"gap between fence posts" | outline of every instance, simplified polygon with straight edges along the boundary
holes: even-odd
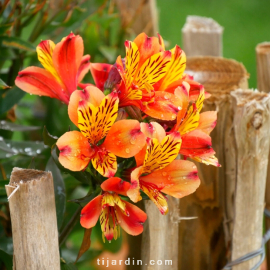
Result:
[[[258,44],[256,48],[257,68],[257,86],[259,91],[262,91],[268,93],[270,92],[270,42],[265,42]],[[270,210],[270,164],[268,161],[268,167],[266,185],[265,201],[267,210]],[[268,269],[270,269],[270,242],[268,242],[266,248],[267,246],[267,252],[266,254]],[[270,219],[266,218],[266,228],[270,228]],[[269,155],[268,160],[269,161],[270,160],[270,156]]]
[[[14,252],[13,259],[13,270],[60,270],[60,261],[57,224],[53,179],[52,174],[48,172],[26,169],[14,168],[12,172],[9,185],[6,185],[6,193],[10,196],[9,203],[11,218],[13,243]],[[12,193],[17,188],[13,195]]]

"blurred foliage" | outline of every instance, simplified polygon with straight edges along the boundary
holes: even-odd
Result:
[[[113,2],[105,0],[48,0],[0,0],[0,157],[0,269],[12,269],[12,238],[10,217],[5,187],[9,182],[10,175],[13,167],[32,168],[43,170],[49,170],[53,172],[56,201],[57,219],[59,234],[61,261],[61,269],[71,270],[76,269],[96,269],[91,265],[91,261],[105,250],[116,252],[121,248],[122,237],[111,243],[103,243],[99,225],[92,232],[90,249],[83,254],[75,265],[74,264],[81,246],[85,230],[79,225],[79,216],[81,207],[91,200],[93,187],[89,185],[91,177],[88,171],[75,173],[65,169],[59,164],[55,144],[56,139],[70,129],[77,129],[68,117],[66,105],[57,100],[27,94],[14,86],[14,81],[19,71],[28,66],[40,66],[35,50],[40,40],[51,39],[56,43],[69,34],[71,31],[82,36],[84,40],[84,54],[91,54],[91,62],[106,62],[113,63],[118,54],[123,54],[124,48],[123,44],[126,37],[126,29],[122,27],[118,13]],[[85,77],[84,82],[93,82],[90,73]]]

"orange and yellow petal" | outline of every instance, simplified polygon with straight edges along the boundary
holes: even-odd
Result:
[[[120,208],[119,209],[117,205],[116,208],[116,213],[119,224],[122,228],[124,230],[129,234],[135,236],[141,234],[143,231],[143,223],[146,221],[147,217],[146,213],[136,206],[130,203],[126,202],[125,201],[126,206],[126,210],[129,214],[128,216],[123,213]]]
[[[80,222],[81,226],[88,229],[94,227],[96,224],[98,220],[102,210],[102,206],[101,204],[103,195],[99,195],[91,201],[82,209],[80,218]]]
[[[92,104],[84,100],[80,100],[78,107],[78,126],[84,136],[88,139],[91,144],[95,145],[102,139],[106,136],[111,128],[117,117],[119,99],[116,93],[112,92],[103,99],[100,105],[96,107]]]
[[[136,120],[133,120],[122,120],[115,122],[109,131],[107,136],[102,146],[117,156],[125,158],[129,158],[136,155],[140,150],[144,147],[146,138],[144,134],[141,131],[140,123]]]
[[[57,140],[56,144],[60,152],[59,157],[59,161],[61,165],[68,169],[72,171],[80,171],[86,168],[95,151],[91,147],[86,138],[78,131],[71,131],[67,132],[63,135]]]
[[[122,180],[122,179],[117,177],[113,177],[108,179],[101,184],[101,188],[105,191],[109,191],[114,192],[121,195],[127,196],[127,191],[128,191],[130,187],[130,183],[127,182]]]
[[[131,174],[131,184],[130,188],[127,192],[128,197],[135,203],[141,200],[142,198],[140,194],[140,181],[139,179],[141,175],[143,172],[143,168],[142,166],[133,170]]]
[[[88,72],[90,68],[90,55],[84,55],[82,58],[80,66],[78,72],[77,77],[78,75],[78,83],[80,83],[83,79],[84,77]]]
[[[198,162],[208,165],[212,165],[217,167],[221,167],[221,166],[218,161],[218,160],[214,155],[210,154],[211,155],[204,155],[196,157],[192,157],[192,159]]]
[[[93,167],[103,176],[106,177],[113,177],[115,174],[117,170],[117,163],[116,156],[112,153],[105,150],[105,154],[103,148],[102,150],[96,150],[96,152],[95,156],[91,159]]]
[[[136,45],[140,54],[140,58],[139,67],[141,67],[143,63],[153,55],[158,53],[165,50],[164,49],[164,48],[160,42],[162,40],[156,37],[149,37],[144,33],[140,33],[134,40],[134,42]]]
[[[83,55],[84,47],[82,38],[78,35],[76,36],[72,33],[65,38],[55,46],[53,53],[53,63],[54,67],[62,81],[65,85],[70,96],[77,88],[78,79],[77,74],[80,67]]]
[[[61,85],[62,85],[61,79],[60,78],[53,64],[53,58],[52,60],[53,52],[55,47],[55,43],[53,41],[49,40],[45,40],[40,42],[36,49],[38,57],[38,59],[44,68],[52,74]]]
[[[217,121],[217,112],[215,111],[208,111],[200,114],[199,124],[197,128],[209,135],[214,128],[215,128]]]
[[[78,106],[80,101],[85,101],[91,103],[93,106],[98,107],[101,103],[103,99],[105,96],[101,90],[94,86],[87,86],[86,88],[82,90],[78,90],[74,91],[70,97],[70,100],[68,106],[68,112],[70,120],[77,126],[78,126]]]
[[[140,185],[141,189],[151,200],[155,204],[162,215],[166,215],[167,214],[169,209],[168,210],[167,198],[163,195],[155,184],[150,183],[140,180]]]
[[[185,69],[186,65],[186,56],[183,50],[177,45],[171,50],[171,63],[168,70],[166,74],[158,84],[159,85],[155,87],[160,91],[165,91],[168,86],[174,82],[178,80],[182,79],[183,73]]]
[[[148,85],[153,87],[154,84],[164,77],[169,68],[170,64],[171,56],[171,52],[169,51],[165,51],[163,52],[157,53],[153,55],[144,62],[138,71],[136,75],[136,77],[134,83],[137,87],[139,89],[143,90],[143,89],[147,90],[149,88]]]
[[[181,137],[179,133],[177,132],[173,132],[165,137],[160,144],[156,138],[150,140],[146,151],[145,160],[143,166],[143,173],[150,173],[154,171],[159,170],[169,165],[177,156],[179,152],[181,145]]]
[[[165,50],[165,46],[164,41],[162,37],[159,33],[157,33],[158,37],[159,43],[163,50]]]
[[[190,194],[194,192],[200,186],[200,182],[197,169],[194,163],[189,161],[181,160],[174,160],[171,164],[164,168],[158,171],[156,171],[146,176],[142,176],[140,179],[144,182],[155,185],[164,193],[177,198],[181,198]]]
[[[194,130],[194,131],[188,133],[183,136],[182,137],[182,143],[180,151],[180,154],[184,155],[188,157],[192,157],[206,155],[211,155],[215,154],[215,152],[212,147],[211,137],[202,131],[198,130]]]
[[[104,85],[107,79],[108,79],[109,73],[111,69],[113,66],[109,64],[103,63],[91,63],[90,68],[91,73],[94,80],[95,84],[99,89],[104,90]]]
[[[142,107],[142,111],[146,114],[154,118],[158,118],[159,119],[168,121],[177,119],[176,118],[178,113],[182,108],[181,106],[182,104],[181,100],[175,95],[170,93],[159,91],[155,93],[154,101],[153,102],[149,102],[147,105]]]
[[[105,243],[105,240],[104,235],[108,241],[110,241],[114,238],[115,239],[117,239],[120,234],[119,228],[118,221],[114,207],[106,207],[102,209],[100,217],[100,221],[102,233],[103,240]]]
[[[69,96],[64,90],[60,83],[56,79],[50,72],[44,69],[37,67],[29,67],[21,71],[20,71],[15,81],[16,86],[28,93],[42,96],[46,96],[58,99],[67,104],[68,104],[69,100]]]

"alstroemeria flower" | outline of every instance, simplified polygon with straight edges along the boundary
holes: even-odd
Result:
[[[97,88],[93,86],[89,86],[82,91],[76,90],[71,96],[68,111],[71,120],[81,131],[70,131],[61,136],[56,143],[60,151],[59,158],[60,163],[66,168],[73,171],[80,171],[86,168],[90,160],[94,168],[102,175],[106,177],[113,177],[117,169],[117,165],[116,156],[126,158],[130,158],[139,152],[145,144],[145,135],[141,132],[140,123],[136,120],[122,120],[115,122],[117,116],[119,100],[117,94],[113,92],[106,96]],[[100,141],[105,138],[104,142]]]
[[[190,103],[188,88],[184,87],[178,87],[175,91],[175,95],[177,95],[182,102],[181,106],[182,110],[178,113],[177,118],[177,122],[172,131],[179,131],[181,135],[182,139],[182,145],[180,150],[180,154],[195,160],[206,164],[210,164],[216,166],[220,166],[216,157],[215,156],[215,152],[212,147],[212,143],[211,138],[209,135],[216,125],[217,117],[217,111],[211,111],[200,113],[203,106],[203,102],[205,98],[204,90],[202,87],[199,96],[196,102],[191,104]]]
[[[179,152],[181,145],[181,138],[179,133],[175,132],[162,138],[163,137],[161,132],[159,132],[158,139],[156,138],[148,139],[148,144],[143,164],[131,172],[131,186],[127,193],[130,199],[135,202],[141,200],[140,189],[154,202],[162,214],[166,214],[168,211],[167,199],[163,193],[177,198],[181,198],[194,192],[198,188],[200,181],[197,174],[197,170],[195,164],[191,162],[183,160],[175,160]]]
[[[16,86],[17,86],[27,93],[55,98],[60,100],[67,104],[68,104],[70,96],[77,88],[78,85],[89,70],[90,65],[89,61],[91,56],[87,55],[83,56],[84,48],[82,38],[71,33],[60,42],[55,45],[53,41],[49,40],[42,41],[37,47],[38,58],[44,68],[36,67],[32,66],[20,71],[15,81]]]
[[[156,93],[153,86],[166,75],[171,65],[171,51],[165,51],[158,38],[154,37],[148,37],[142,32],[133,42],[129,41],[125,41],[126,52],[126,56],[123,62],[120,56],[117,59],[116,66],[121,77],[122,81],[118,88],[119,92],[119,98],[120,106],[134,105],[138,107],[146,114],[152,117],[164,120],[174,120],[177,114],[181,108],[179,104],[182,102],[173,94],[167,93],[160,91]]]
[[[104,235],[109,242],[114,238],[115,240],[120,234],[120,226],[129,234],[135,236],[141,234],[143,231],[143,223],[147,220],[147,215],[140,209],[134,205],[125,201],[123,201],[119,195],[127,196],[127,192],[130,188],[130,184],[120,179],[120,178],[115,177],[108,179],[102,183],[101,187],[103,190],[103,194],[98,196],[91,201],[82,209],[80,221],[81,225],[85,228],[91,228],[95,226],[100,216],[100,221],[103,239],[104,243],[105,241]]]

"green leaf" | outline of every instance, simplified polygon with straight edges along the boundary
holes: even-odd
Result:
[[[91,243],[91,236],[92,228],[88,229],[85,229],[83,240],[77,257],[75,263],[79,260],[84,253],[89,250]]]
[[[0,90],[11,88],[11,87],[7,85],[4,81],[0,79]]]
[[[0,246],[0,250],[1,250],[10,255],[13,255],[13,244],[12,237],[1,237]]]
[[[34,47],[31,43],[21,39],[22,38],[6,36],[2,35],[4,36],[0,36],[0,44],[4,47],[13,48],[22,50],[26,51],[35,52],[35,45]]]
[[[117,54],[116,56],[117,52],[117,49],[112,47],[106,46],[100,46],[99,49],[100,51],[107,60],[111,63],[112,63],[115,61]]]
[[[6,192],[5,185],[8,185],[9,184],[9,180],[0,180],[0,196],[3,196],[5,198],[5,202],[7,202],[7,196]],[[1,240],[0,242],[1,244]],[[1,250],[1,246],[0,248]]]
[[[66,205],[66,197],[65,186],[63,178],[60,171],[56,165],[52,157],[51,156],[46,166],[46,170],[52,172],[54,183],[55,200],[56,206],[57,221],[58,229],[60,229],[63,222]]]
[[[35,164],[35,158],[34,156],[31,160],[30,165],[29,163],[28,169],[36,169]]]
[[[48,132],[48,131],[46,127],[47,126],[44,126],[43,133],[42,132],[44,143],[44,144],[50,147],[52,147],[56,142],[58,138],[59,137],[53,136]]]
[[[10,27],[14,24],[12,23],[9,23],[5,24],[1,24],[0,27],[0,35],[4,34],[9,28],[12,28]]]
[[[11,88],[13,89],[8,90],[4,97],[0,97],[0,115],[6,112],[11,109],[14,105],[18,103],[26,93],[26,92],[23,91],[16,87]]]
[[[1,250],[0,251],[0,262],[2,261],[4,264],[7,270],[12,270],[13,257],[10,255]]]
[[[86,184],[89,184],[91,180],[91,174],[85,171],[81,171],[75,172],[76,171],[71,171],[63,167],[60,163],[58,158],[59,154],[59,150],[56,145],[53,145],[52,148],[51,154],[54,160],[54,161],[59,169],[63,172],[64,172],[68,173],[79,181]]]
[[[4,137],[0,137],[0,149],[5,152],[8,153],[12,153],[13,155],[13,150],[9,147],[3,138]]]
[[[0,129],[12,131],[28,131],[37,130],[41,128],[37,126],[24,126],[12,123],[13,122],[7,122],[9,121],[2,120],[0,123]]]
[[[90,194],[89,194],[82,198],[76,199],[68,200],[68,202],[72,202],[80,204],[87,203],[89,202],[97,196],[98,196],[101,191],[101,188],[99,187],[97,187],[95,191]]]
[[[61,262],[61,270],[78,270],[78,269],[74,264],[70,263],[67,264],[63,262]]]
[[[37,155],[42,153],[47,147],[48,146],[45,146],[43,142],[35,141],[37,142],[27,141],[21,141],[5,140],[6,144],[12,151],[12,152],[7,154],[5,153],[0,152],[0,158],[5,158],[20,154],[28,156],[37,156]]]

